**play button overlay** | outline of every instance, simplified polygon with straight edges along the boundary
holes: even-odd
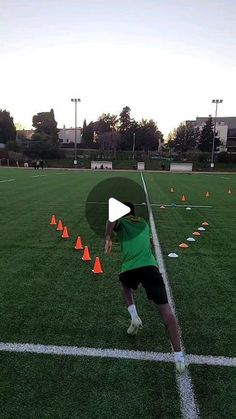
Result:
[[[124,216],[130,212],[130,208],[126,205],[122,203],[114,198],[110,198],[109,201],[109,216],[108,218],[110,222],[113,222]]]
[[[108,219],[112,222],[117,220],[123,217],[130,212],[130,208],[123,202],[130,202],[134,204],[135,212],[135,216],[144,218],[148,223],[148,213],[147,206],[142,204],[146,202],[145,195],[140,177],[140,183],[133,180],[125,176],[117,176],[112,173],[91,173],[89,184],[94,184],[94,186],[88,193],[85,208],[85,215],[90,228],[95,234],[94,239],[98,235],[103,241],[105,234],[106,223]],[[129,177],[139,179],[139,176],[133,174]],[[79,194],[78,196],[78,203],[81,203]],[[78,216],[81,206],[78,206]],[[141,231],[137,229],[137,235]],[[102,180],[99,182],[99,178]]]

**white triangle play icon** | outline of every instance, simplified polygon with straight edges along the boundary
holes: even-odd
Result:
[[[113,222],[117,220],[130,212],[130,208],[114,198],[109,198],[109,204],[108,211],[109,215],[108,217],[110,222]]]

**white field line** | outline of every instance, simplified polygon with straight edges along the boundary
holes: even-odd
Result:
[[[179,207],[184,208],[188,207],[195,208],[212,208],[212,206],[206,205],[200,205],[182,204],[172,204],[154,203],[150,204],[151,207],[159,206],[157,207],[164,205],[162,206],[169,207]],[[108,202],[102,201],[90,201],[86,203],[89,204],[93,204],[108,205]],[[135,206],[145,206],[147,205],[146,202],[144,203],[134,203]]]
[[[45,175],[33,175],[32,178],[44,177],[48,175],[43,174]]]
[[[174,363],[174,358],[173,354],[155,352],[126,350],[103,348],[94,348],[70,346],[61,346],[37,344],[8,343],[0,342],[0,352],[28,353],[49,355],[72,356],[83,357],[81,356],[107,358],[135,360],[142,361],[165,362],[170,363]],[[186,357],[188,364],[203,365],[236,367],[236,358],[211,356],[195,355],[188,354]]]
[[[166,204],[153,203],[149,205],[152,207],[159,206],[161,206],[162,205],[166,207],[180,207],[184,208],[188,207],[195,208],[212,208],[212,206],[206,205],[196,205],[186,204],[188,205],[184,204]]]
[[[181,408],[182,415],[184,419],[195,419],[199,417],[199,408],[195,398],[192,381],[190,374],[187,369],[184,373],[180,374],[176,373],[176,379],[179,391],[180,396]],[[150,225],[152,233],[155,252],[159,264],[160,272],[162,273],[166,288],[169,303],[175,315],[178,322],[176,310],[174,301],[168,279],[167,273],[165,268],[164,261],[158,237],[153,215],[150,203],[147,188],[141,171],[141,177],[146,198],[148,208]],[[184,346],[181,338],[181,343],[182,349],[184,352]],[[179,330],[181,335],[181,330],[179,324],[178,324]]]
[[[0,182],[2,183],[15,181],[15,179],[10,179],[6,180],[1,180]]]

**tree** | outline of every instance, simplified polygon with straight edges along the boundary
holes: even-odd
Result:
[[[118,127],[118,125],[119,120],[117,116],[118,115],[112,115],[109,113],[103,113],[98,119],[98,121],[104,123],[104,128],[105,126],[106,131],[103,132],[116,131]]]
[[[14,124],[16,128],[16,131],[21,131],[25,129],[24,125],[19,122],[17,122]]]
[[[186,123],[182,123],[168,135],[168,146],[172,148],[176,151],[181,153],[196,149],[197,147],[200,136],[200,132],[198,128],[194,127],[193,123],[188,122]]]
[[[32,138],[38,133],[43,133],[47,135],[49,140],[53,142],[54,143],[58,143],[59,138],[58,137],[59,130],[57,127],[57,122],[55,121],[54,112],[51,108],[50,112],[45,112],[37,113],[39,114],[33,116],[33,121],[32,125],[36,128],[35,133]]]
[[[43,159],[60,157],[60,152],[56,143],[55,143],[51,140],[51,136],[48,135],[43,132],[37,132],[39,133],[35,133],[30,141],[28,141],[28,146],[29,146],[25,151],[28,156],[35,158],[39,158]]]
[[[130,115],[131,109],[127,106],[125,106],[122,110],[119,116],[119,130],[121,133],[126,132],[131,128],[132,124],[132,120]]]
[[[203,151],[204,152],[210,152],[212,151],[214,132],[214,124],[211,116],[210,115],[204,126],[201,132],[201,133],[198,145],[199,150]],[[220,145],[221,143],[220,139],[216,136],[215,139],[214,147],[214,151],[216,151]]]
[[[135,133],[136,138],[136,142],[135,149],[140,150],[146,151],[153,150],[158,150],[160,142],[162,142],[163,138],[163,135],[159,130],[156,123],[152,119],[148,120],[142,119],[140,123],[139,123]]]
[[[95,135],[96,131],[95,130],[95,124],[92,120],[87,126],[86,121],[87,120],[84,120],[82,137],[82,141],[83,147],[88,148],[97,148],[96,140]]]
[[[16,129],[13,121],[13,117],[11,117],[9,112],[5,110],[1,110],[0,108],[0,143],[6,143],[9,141],[15,141],[16,137]]]

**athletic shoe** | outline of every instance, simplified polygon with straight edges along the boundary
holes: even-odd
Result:
[[[183,373],[186,369],[187,366],[184,355],[183,354],[176,357],[175,356],[175,361],[176,369],[179,373]]]
[[[139,329],[142,328],[142,322],[141,320],[138,316],[133,319],[132,320],[130,325],[128,329],[127,328],[127,333],[131,335],[137,335]]]

